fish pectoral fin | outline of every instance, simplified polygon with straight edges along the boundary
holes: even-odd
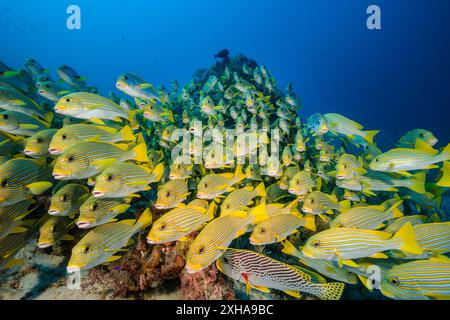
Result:
[[[138,194],[130,194],[126,197],[139,198],[142,196]]]
[[[369,281],[368,278],[361,275],[357,274],[357,276],[365,287],[370,291],[373,291],[373,287],[368,285]]]
[[[31,130],[39,128],[39,126],[38,125],[30,124],[21,124],[18,126],[22,129],[29,129]]]
[[[260,292],[270,293],[270,289],[266,287],[261,286],[251,285],[251,286],[257,290],[262,291]]]
[[[106,124],[100,119],[94,118],[90,118],[89,121],[95,124],[104,125]]]
[[[148,182],[143,180],[139,181],[133,181],[127,182],[125,183],[129,186],[143,186],[148,184]]]
[[[355,267],[355,268],[359,267],[358,264],[357,264],[352,260],[343,260],[342,262],[343,264],[351,267]]]
[[[95,142],[99,140],[100,138],[100,136],[98,135],[94,136],[93,136],[85,139],[85,142]]]
[[[112,208],[112,211],[116,213],[122,213],[126,211],[131,206],[128,204],[119,204]]]
[[[388,256],[385,254],[381,252],[377,252],[379,253],[376,253],[370,256],[370,258],[377,258],[384,259],[388,259]]]
[[[122,256],[118,256],[112,255],[114,256],[109,257],[104,264],[106,265],[110,263],[111,262],[118,260],[122,258]]]
[[[301,295],[299,291],[291,290],[283,290],[284,293],[288,294],[288,295],[296,298],[299,299],[301,298]]]
[[[400,172],[396,172],[399,174],[406,177],[410,177],[414,175],[406,171],[398,171]]]
[[[113,164],[118,160],[113,158],[111,160],[111,158],[109,159],[104,159],[93,161],[92,164],[97,167],[101,167],[105,168],[112,165]]]
[[[39,195],[41,194],[51,187],[52,187],[52,183],[46,181],[42,181],[40,182],[36,182],[26,185],[26,187],[30,192],[31,194],[35,195]]]
[[[10,269],[16,266],[22,265],[25,262],[21,259],[11,259],[5,266],[6,269]]]
[[[71,241],[75,239],[75,237],[71,235],[67,234],[60,240],[69,241]]]
[[[14,228],[11,232],[13,234],[27,232],[28,230],[27,228],[20,226],[18,226]]]
[[[437,295],[429,293],[427,293],[423,294],[431,299],[436,300],[450,300],[450,295]]]

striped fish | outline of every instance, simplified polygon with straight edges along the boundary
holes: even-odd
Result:
[[[134,141],[136,138],[129,126],[125,126],[120,130],[106,126],[99,126],[88,124],[72,124],[64,127],[58,130],[51,140],[48,150],[50,154],[55,155],[61,154],[70,147],[79,143],[92,141],[103,142],[107,142]]]
[[[19,226],[22,220],[34,209],[28,210],[29,206],[35,202],[30,199],[28,199],[12,205],[6,206],[0,206],[0,239],[4,238],[11,233],[19,233],[27,230]]]
[[[399,218],[392,221],[392,220],[388,222],[388,225],[385,230],[386,232],[393,233],[397,232],[404,224],[409,223],[413,226],[420,224],[424,224],[427,219],[427,216],[423,215],[407,215],[409,216],[404,216]]]
[[[4,238],[0,240],[0,270],[11,268],[15,266],[22,265],[24,260],[18,259],[14,259],[19,250],[24,247],[31,236],[30,232],[24,232],[20,233],[10,234]]]
[[[21,158],[9,160],[0,166],[0,206],[11,205],[27,199],[33,194],[37,195],[42,193],[53,185],[49,181],[51,177],[48,169],[41,166],[41,163],[36,160]]]
[[[102,198],[106,197],[111,198],[117,198],[131,196],[138,192],[148,190],[150,189],[149,184],[160,181],[162,175],[164,170],[164,165],[161,163],[156,166],[154,171],[143,165],[138,165],[130,163],[116,163],[105,169],[101,174],[97,176],[93,193],[94,197],[98,198]]]
[[[234,215],[229,215],[221,216],[213,220],[206,225],[197,236],[191,245],[187,256],[186,269],[189,273],[194,273],[202,270],[210,265],[220,257],[225,251],[232,241],[247,232],[247,228],[250,224],[254,224],[267,218],[265,211],[265,205],[261,204],[248,212],[247,214],[238,216]]]
[[[50,143],[52,136],[56,133],[57,129],[47,129],[38,132],[29,138],[25,140],[25,144],[23,152],[26,155],[32,157],[40,157],[48,155],[48,147]]]
[[[226,197],[221,205],[221,215],[231,214],[235,212],[244,211],[246,210],[248,205],[252,203],[252,200],[256,197],[265,197],[266,195],[265,186],[263,181],[254,188],[250,186],[239,189],[233,191]]]
[[[345,200],[339,203],[337,200],[335,195],[328,195],[319,191],[314,191],[307,195],[303,202],[302,211],[309,214],[319,215],[322,219],[327,220],[321,215],[324,213],[333,214],[333,210],[342,211],[349,207],[350,204],[348,200]]]
[[[287,190],[289,186],[289,184],[291,180],[299,171],[298,167],[294,166],[296,167],[290,167],[286,168],[281,177],[279,181],[279,185],[280,189],[285,190]]]
[[[384,222],[389,219],[402,217],[403,213],[397,208],[402,205],[402,201],[399,201],[386,211],[383,205],[354,207],[341,213],[329,223],[330,228],[344,227],[345,228],[353,228],[370,230],[379,229],[385,227]]]
[[[393,149],[379,155],[372,160],[369,165],[371,170],[390,172],[398,172],[402,173],[413,170],[432,169],[438,167],[434,164],[445,161],[450,160],[450,143],[446,146],[442,152],[438,154],[438,151],[434,149],[424,141],[418,139],[416,142],[416,149],[402,148]]]
[[[313,259],[306,256],[300,251],[291,243],[286,239],[283,243],[283,247],[282,252],[289,255],[297,257],[301,263],[308,267],[313,269],[329,278],[342,282],[350,284],[357,284],[357,276],[353,273],[347,270],[338,267],[336,263],[332,261],[324,260]]]
[[[80,214],[78,219],[76,223],[78,227],[83,229],[90,228],[110,222],[118,215],[126,211],[130,207],[129,203],[131,200],[131,198],[96,198],[91,196],[81,205],[79,210]]]
[[[384,277],[381,284],[381,291],[384,296],[398,300],[426,300],[443,299],[448,300],[450,297],[450,260],[446,257],[440,256],[424,260],[413,261],[396,266],[389,270]]]
[[[193,165],[192,161],[189,156],[178,156],[173,162],[170,167],[169,179],[173,180],[178,179],[185,179],[189,178],[192,173],[194,165]]]
[[[50,200],[51,201],[50,206],[48,212],[50,215],[61,216],[71,216],[77,214],[80,207],[87,198],[89,193],[89,189],[85,186],[79,184],[71,183],[63,186],[53,194]]]
[[[10,134],[25,136],[31,136],[42,130],[48,129],[50,126],[50,124],[33,117],[27,115],[23,113],[12,111],[6,111],[0,113],[0,130]]]
[[[160,210],[163,209],[170,209],[178,206],[182,204],[182,202],[186,199],[189,194],[187,184],[185,180],[178,179],[174,180],[171,180],[158,188],[157,199],[154,207]]]
[[[383,191],[396,192],[398,191],[397,187],[401,187],[408,188],[416,192],[424,194],[425,192],[425,185],[426,172],[420,172],[405,178],[398,178],[385,173],[371,171],[357,178],[342,180],[337,180],[336,184],[338,187],[354,191],[360,191],[366,195],[371,196],[375,195],[374,191]]]
[[[209,221],[213,219],[216,208],[215,202],[211,202],[208,209],[197,202],[199,199],[193,201],[184,207],[176,208],[166,213],[153,223],[152,227],[147,237],[148,244],[159,244],[179,240],[183,240],[185,236],[201,228]]]
[[[86,92],[76,92],[63,96],[55,105],[54,109],[56,113],[80,119],[87,119],[92,122],[100,124],[105,124],[100,119],[106,120],[121,121],[121,119],[128,119],[128,114],[126,110],[109,99],[103,97],[98,95]]]
[[[340,156],[338,161],[336,165],[336,179],[350,179],[355,178],[367,172],[363,167],[363,163],[361,158],[357,159],[354,155],[348,154],[344,154]]]
[[[291,194],[298,196],[303,196],[308,194],[311,193],[313,188],[316,187],[316,183],[312,178],[310,173],[305,171],[302,171],[297,173],[297,174],[293,176],[289,183],[288,192]]]
[[[53,175],[57,180],[84,179],[97,175],[107,167],[116,162],[122,162],[128,160],[134,160],[140,162],[147,162],[147,149],[145,143],[141,143],[131,150],[127,152],[128,146],[124,144],[114,144],[102,142],[85,142],[73,146],[69,148],[57,158],[53,171]]]
[[[254,228],[249,240],[252,245],[265,245],[280,242],[290,235],[298,231],[298,227],[303,227],[316,232],[315,223],[315,216],[309,215],[302,217],[302,215],[297,214],[280,214],[271,216],[267,219],[257,224]]]
[[[242,180],[246,177],[242,170],[240,165],[237,165],[235,173],[210,174],[203,177],[198,184],[197,197],[201,199],[212,199],[221,195],[226,192],[232,191],[233,190],[232,186]]]
[[[74,225],[73,219],[65,216],[55,216],[48,219],[41,227],[39,231],[39,236],[37,244],[38,248],[47,248],[55,245],[58,241],[62,240],[66,240],[70,241],[75,239],[74,237],[67,234]]]
[[[345,287],[344,283],[326,283],[325,279],[316,273],[297,266],[292,266],[255,252],[247,250],[235,249],[228,249],[216,263],[218,269],[228,277],[246,284],[247,293],[253,288],[265,292],[270,292],[269,288],[280,290],[295,297],[300,298],[300,292],[305,292],[313,295],[323,300],[339,300]]]
[[[439,254],[445,254],[450,252],[450,222],[441,222],[439,223],[426,223],[420,224],[413,226],[416,241],[420,248],[424,251],[422,255],[417,256],[408,254],[401,252],[395,252],[394,257],[398,258],[415,259],[426,258],[429,256]]]
[[[149,209],[146,209],[138,220],[132,219],[124,220],[99,226],[95,228],[88,233],[73,247],[72,254],[67,267],[67,272],[70,273],[76,271],[89,269],[101,264],[113,261],[122,257],[114,255],[129,243],[131,237],[135,234],[143,230],[152,223],[152,215]]]
[[[40,117],[40,118],[50,122],[53,116],[53,112],[45,112],[40,106],[40,105],[30,98],[23,94],[18,91],[8,87],[0,86],[0,108],[5,110],[17,112],[25,114],[32,117]]]
[[[379,231],[350,228],[335,228],[326,230],[318,233],[310,237],[307,241],[302,251],[307,257],[332,261],[337,261],[340,267],[344,264],[351,266],[358,266],[351,260],[365,257],[380,258],[386,258],[387,256],[381,252],[395,249],[414,254],[422,254],[422,249],[417,245],[411,224],[405,224],[394,236],[390,233]]]
[[[0,155],[9,155],[15,153],[20,152],[23,148],[22,142],[20,138],[7,134],[3,132],[0,132]]]
[[[358,123],[347,118],[346,117],[336,113],[328,113],[323,115],[326,121],[326,123],[330,131],[343,135],[356,142],[366,145],[367,143],[372,144],[374,136],[379,132],[378,130],[362,131],[363,127]]]

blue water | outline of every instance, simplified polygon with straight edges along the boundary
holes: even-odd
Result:
[[[124,71],[140,74],[149,82],[168,85],[173,78],[185,84],[196,69],[214,64],[213,54],[225,47],[235,54],[240,52],[267,66],[282,88],[290,81],[303,103],[302,115],[306,116],[314,112],[337,112],[359,121],[368,129],[380,129],[384,132],[376,139],[386,146],[392,144],[407,130],[419,127],[431,130],[441,141],[440,146],[450,138],[450,94],[450,0],[419,1],[411,0],[289,0],[189,0],[95,0],[18,0],[12,1],[0,0],[0,16],[1,60],[13,67],[19,67],[26,58],[34,57],[46,68],[54,70],[62,64],[70,64],[104,93],[114,89],[116,77]],[[367,30],[366,25],[366,7],[371,4],[380,5],[382,12],[382,30]],[[82,12],[82,30],[71,30],[66,29],[66,8],[73,3],[79,5]]]

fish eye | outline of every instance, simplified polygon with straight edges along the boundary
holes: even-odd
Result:
[[[224,255],[223,260],[227,265],[229,263],[229,259],[225,256]]]
[[[124,75],[123,78],[123,80],[128,80],[128,76]]]
[[[112,182],[113,176],[110,174],[106,176],[106,181],[110,182],[111,180]]]
[[[153,106],[150,106],[150,109],[153,110]]]
[[[314,203],[314,200],[315,199],[311,198],[310,203]]]
[[[55,226],[54,225],[50,227],[50,231],[53,232],[55,231]]]
[[[320,241],[313,241],[312,244],[313,247],[318,248],[320,245]]]
[[[169,191],[166,193],[166,197],[170,197],[170,192]]]
[[[89,251],[90,247],[89,246],[85,246],[81,248],[81,252],[83,253],[87,253]]]
[[[261,234],[265,234],[266,233],[266,229],[265,228],[261,228],[260,231]]]
[[[96,211],[98,209],[98,205],[96,202],[91,205],[91,209],[92,211]]]
[[[166,228],[166,224],[162,224],[159,229],[161,231],[165,230]]]
[[[67,139],[67,135],[65,134],[64,134],[61,136],[62,140],[66,140]]]
[[[42,138],[37,138],[36,141],[38,143],[43,143],[44,142]]]
[[[425,134],[423,133],[420,134],[421,137],[425,137]]]
[[[60,201],[65,202],[67,201],[67,195],[66,194],[62,194],[60,198]]]
[[[198,250],[198,253],[201,254],[205,251],[205,248],[204,247],[200,247]]]
[[[69,162],[73,162],[75,159],[76,158],[72,155],[70,155],[69,157],[68,155],[67,161]]]
[[[9,119],[9,117],[6,113],[4,116],[3,114],[3,119]]]
[[[206,183],[204,183],[204,187],[207,188],[208,186],[208,184]]]
[[[375,161],[378,162],[381,160],[378,158],[376,158]]]
[[[1,181],[1,187],[4,188],[7,186],[8,186],[8,181],[9,180],[5,179]]]
[[[70,98],[65,98],[65,100],[64,101],[68,103],[72,101],[71,100]]]
[[[400,284],[398,278],[393,278],[390,280],[391,284],[392,284],[396,286]]]

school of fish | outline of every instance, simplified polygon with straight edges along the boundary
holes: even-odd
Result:
[[[385,150],[374,142],[379,131],[365,129],[362,125],[338,113],[312,114],[303,120],[297,113],[302,104],[289,84],[285,90],[278,89],[276,81],[267,68],[241,55],[224,59],[218,54],[215,66],[200,71],[182,88],[174,79],[170,88],[152,85],[135,73],[122,73],[112,84],[116,91],[103,95],[73,68],[67,64],[58,68],[55,76],[33,59],[27,60],[22,68],[16,70],[0,62],[0,271],[22,264],[15,256],[32,238],[40,249],[50,248],[60,241],[69,241],[72,249],[66,272],[87,270],[120,259],[139,235],[145,236],[149,246],[181,241],[191,241],[186,260],[185,272],[194,273],[214,265],[226,276],[245,284],[246,292],[278,290],[297,299],[307,293],[321,299],[341,299],[347,286],[363,285],[368,290],[379,290],[385,297],[395,299],[450,299],[450,213],[441,211],[441,200],[450,186],[450,143],[439,140],[427,129],[415,129],[403,134],[395,149]],[[231,134],[234,140],[230,143],[224,141]],[[270,147],[275,140],[277,151]]]

